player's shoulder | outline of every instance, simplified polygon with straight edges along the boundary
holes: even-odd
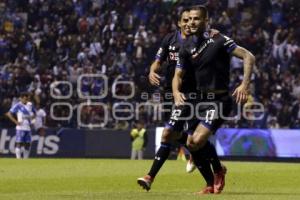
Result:
[[[173,33],[167,33],[167,34],[163,36],[163,41],[169,41],[170,39],[171,37],[172,39]]]
[[[21,102],[17,102],[10,107],[14,108],[18,108],[22,106]]]
[[[219,34],[214,40],[214,41],[216,45],[216,46],[230,54],[237,46],[237,45],[233,39],[223,34]]]
[[[218,34],[212,38],[215,42],[224,42],[222,43],[229,41],[231,41],[229,42],[233,41],[233,39],[226,35],[221,33]]]
[[[171,40],[176,38],[177,34],[177,31],[173,31],[173,32],[168,33],[164,36],[163,41],[166,42],[171,42]]]
[[[11,104],[10,112],[15,113],[19,111],[22,107],[22,104],[19,102],[14,103],[12,106]]]

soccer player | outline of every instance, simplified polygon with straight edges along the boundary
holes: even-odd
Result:
[[[176,105],[182,105],[187,99],[181,88],[185,85],[182,81],[184,77],[194,75],[194,86],[197,97],[194,103],[196,110],[196,117],[188,122],[189,130],[187,145],[193,157],[199,157],[211,154],[212,158],[218,159],[214,148],[207,139],[224,123],[224,118],[230,114],[232,104],[232,100],[229,89],[230,59],[232,55],[244,60],[244,77],[242,82],[235,90],[232,95],[234,96],[238,104],[244,103],[247,99],[251,73],[256,58],[247,50],[239,46],[231,39],[224,35],[220,34],[210,39],[205,31],[208,21],[208,14],[207,9],[203,6],[195,6],[190,9],[189,18],[189,26],[194,37],[189,38],[181,48],[178,62],[172,84],[174,100]],[[225,184],[225,178],[226,168],[219,164],[218,168],[214,168],[215,174],[207,173],[206,177],[207,187],[200,193],[221,193]],[[194,161],[197,167],[202,165],[197,158]]]
[[[28,158],[30,153],[31,139],[31,127],[30,127],[32,115],[30,112],[35,113],[34,109],[32,105],[28,104],[29,96],[29,94],[25,92],[20,94],[20,101],[11,107],[11,109],[6,114],[6,115],[12,122],[16,124],[16,143],[15,152],[17,160],[22,158],[22,154],[23,152],[23,157],[24,159]],[[16,115],[16,119],[14,116],[12,115]]]
[[[189,14],[189,9],[183,9],[179,15],[178,24],[179,30],[176,31],[165,36],[161,45],[156,55],[156,60],[152,64],[150,68],[149,78],[150,84],[158,86],[161,84],[161,78],[158,73],[161,69],[162,62],[167,62],[167,68],[165,72],[164,99],[164,107],[165,111],[169,110],[168,112],[164,112],[164,121],[166,122],[170,119],[171,115],[171,109],[173,104],[172,89],[172,80],[174,73],[179,54],[179,50],[183,42],[188,36],[190,31],[188,26]],[[171,142],[179,138],[180,138],[180,133],[183,129],[183,123],[177,123],[175,131],[167,122],[165,129],[164,128],[161,140],[161,145],[156,154],[154,161],[150,170],[148,174],[144,177],[138,178],[138,184],[148,191],[151,187],[151,185],[156,175],[170,154]]]
[[[156,60],[151,66],[149,77],[150,83],[159,86],[161,77],[156,73],[160,70],[162,61],[167,61],[166,81],[165,92],[164,96],[165,100],[164,105],[170,105],[170,111],[173,104],[172,92],[171,88],[173,75],[174,73],[176,64],[178,60],[179,50],[183,42],[189,34],[188,20],[189,20],[189,10],[183,10],[180,15],[180,18],[178,22],[179,30],[169,34],[165,37],[160,48],[159,49],[156,56]],[[156,175],[170,154],[171,142],[180,138],[181,143],[186,143],[186,134],[181,135],[185,121],[181,120],[177,120],[180,114],[177,109],[172,111],[172,115],[170,117],[170,112],[166,112],[164,117],[167,122],[162,134],[161,145],[156,154],[154,161],[150,170],[148,174],[144,177],[138,178],[138,184],[148,191],[151,187],[151,185]],[[193,76],[185,78],[185,86],[184,91],[188,93],[188,92],[193,91],[191,87],[189,82],[193,79]],[[218,31],[213,30],[211,34],[218,34]],[[210,165],[209,161],[205,160],[206,165]],[[184,115],[188,114],[188,111],[183,113]],[[211,170],[210,168],[206,168],[207,170]]]

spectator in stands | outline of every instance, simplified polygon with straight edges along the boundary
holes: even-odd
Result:
[[[1,11],[0,24],[0,99],[6,101],[0,103],[0,110],[7,111],[6,103],[13,101],[18,91],[26,88],[30,91],[34,91],[35,99],[39,99],[45,106],[46,113],[50,113],[50,107],[54,100],[50,95],[50,84],[54,81],[66,80],[71,82],[74,88],[71,102],[75,108],[84,100],[77,97],[77,80],[80,75],[88,73],[106,74],[108,78],[108,96],[100,101],[111,103],[110,107],[123,100],[111,98],[111,89],[116,77],[121,74],[126,75],[125,80],[135,82],[137,96],[143,91],[154,90],[143,82],[143,77],[147,76],[147,69],[156,51],[158,41],[175,27],[174,21],[178,11],[184,6],[195,2],[199,4],[207,2],[212,21],[211,26],[225,32],[238,43],[250,49],[256,56],[258,68],[252,78],[254,81],[253,98],[266,106],[271,106],[275,113],[273,117],[280,123],[279,119],[285,105],[288,112],[295,112],[295,104],[300,95],[300,67],[300,51],[299,47],[300,29],[299,5],[298,0],[283,1],[275,0],[256,1],[236,0],[221,1],[201,0],[154,1],[144,0],[137,1],[129,0],[101,1],[85,0],[75,1],[71,0],[59,1],[48,0],[20,1],[13,1],[5,0],[0,2]],[[101,82],[83,79],[80,90],[86,95],[97,94],[101,89]],[[231,87],[234,88],[241,78],[242,70],[240,60],[232,59],[232,72]],[[223,125],[229,127],[241,127],[254,126],[258,128],[273,126],[273,120],[265,120],[265,123],[253,123],[233,121]],[[141,108],[143,117],[147,126],[156,126],[158,122],[153,120],[152,114],[145,108]],[[109,124],[103,128],[120,127],[119,123],[110,116]],[[290,127],[295,127],[296,116],[291,120],[279,126]],[[75,114],[70,122],[63,122],[67,126],[76,126]],[[53,127],[62,124],[58,121],[54,121],[48,115],[48,120]],[[118,92],[126,94],[127,87],[119,87]],[[130,102],[140,101],[140,97],[136,97],[126,100]],[[88,123],[96,120],[87,116],[84,120]],[[0,117],[0,124],[4,123],[4,119]]]
[[[131,159],[133,160],[137,158],[139,159],[137,160],[142,160],[143,158],[143,153],[147,144],[147,132],[142,121],[138,121],[135,125],[135,127],[131,130],[130,135],[132,143]]]

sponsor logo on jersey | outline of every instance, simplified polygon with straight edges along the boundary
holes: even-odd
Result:
[[[211,43],[214,43],[214,40],[213,39],[209,39],[205,41],[203,45],[202,44],[198,50],[195,49],[197,48],[195,48],[191,50],[192,58],[194,59],[200,55]]]

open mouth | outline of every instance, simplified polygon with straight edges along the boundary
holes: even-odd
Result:
[[[195,27],[190,27],[191,32],[192,31],[196,31],[198,29]]]

